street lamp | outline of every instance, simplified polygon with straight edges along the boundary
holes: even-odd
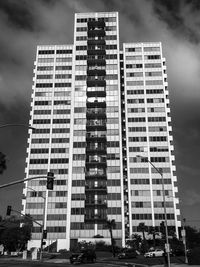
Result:
[[[164,182],[162,169],[158,169],[147,157],[147,160],[150,164],[157,172],[158,173],[160,174],[162,183],[162,192],[163,198],[164,210],[164,214],[165,228],[166,240],[165,249],[167,253],[167,259],[168,267],[170,267],[170,255],[169,238],[168,233],[167,220],[166,203],[164,187]],[[138,158],[145,158],[139,155],[135,156]]]
[[[25,127],[30,129],[35,130],[35,128],[29,125],[25,124],[20,124],[16,123],[18,124],[6,124],[0,125],[0,128],[11,127],[16,127],[14,126],[21,127]]]
[[[42,197],[44,200],[43,215],[43,222],[41,226],[41,238],[40,253],[40,261],[42,261],[43,249],[43,241],[45,237],[46,239],[47,235],[47,231],[45,225],[46,227],[46,222],[45,224],[46,218],[46,202],[47,198],[41,195],[41,196],[38,197]],[[27,186],[26,189],[29,189],[37,193],[37,191],[32,188]]]

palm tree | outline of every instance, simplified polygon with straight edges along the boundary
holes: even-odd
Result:
[[[141,223],[143,222],[139,223],[138,227],[138,231],[141,232],[142,232],[144,242],[145,240],[146,242],[145,232],[147,232],[148,228],[145,224],[146,223]]]
[[[159,232],[155,230],[157,229],[153,226],[150,226],[148,232],[148,234],[153,236],[153,245],[155,249],[156,243],[156,235],[159,235]]]
[[[107,220],[106,224],[107,222],[107,227],[110,233],[111,243],[113,256],[114,258],[115,256],[114,242],[112,230],[116,227],[116,224],[114,219],[110,220]]]

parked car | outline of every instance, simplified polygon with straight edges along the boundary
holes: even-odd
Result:
[[[164,256],[164,250],[160,249],[154,249],[156,250],[152,250],[144,254],[144,257],[148,258],[149,257],[160,257]]]
[[[118,255],[118,259],[132,258],[136,258],[137,256],[137,254],[135,250],[133,249],[123,249]]]
[[[84,250],[79,253],[73,253],[70,257],[70,262],[71,264],[76,263],[80,263],[95,262],[96,260],[96,254],[94,250]]]

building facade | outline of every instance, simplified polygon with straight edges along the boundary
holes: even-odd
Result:
[[[36,129],[29,133],[26,166],[26,177],[44,176],[50,171],[55,174],[54,190],[46,190],[46,178],[36,179],[26,182],[23,191],[23,212],[29,214],[47,229],[47,246],[57,241],[57,249],[68,249],[81,240],[94,241],[96,237],[102,236],[102,240],[109,243],[110,237],[105,221],[114,219],[116,224],[113,235],[118,244],[125,246],[125,240],[130,238],[132,234],[138,232],[139,223],[144,222],[146,226],[159,227],[164,218],[163,192],[166,200],[167,226],[174,228],[177,234],[180,224],[174,158],[174,152],[165,59],[163,56],[161,43],[125,43],[121,48],[119,41],[119,21],[117,12],[100,13],[81,13],[75,15],[74,40],[74,45],[60,45],[38,46],[35,63],[30,118],[30,124]],[[41,227],[34,223],[32,239],[29,243],[29,247],[40,247]],[[162,176],[152,166],[149,161],[162,171]],[[162,188],[162,180],[164,184],[164,192]]]

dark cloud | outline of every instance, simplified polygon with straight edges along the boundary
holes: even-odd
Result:
[[[174,31],[178,34],[183,37],[187,37],[190,41],[195,43],[199,43],[200,39],[200,31],[196,29],[198,28],[200,24],[199,13],[200,5],[199,1],[179,0],[174,1],[172,0],[164,0],[166,1],[158,0],[154,0],[154,9],[157,14],[161,20],[165,21],[170,29]],[[192,13],[194,17],[190,18]]]
[[[194,220],[200,219],[199,209],[200,205],[198,200],[200,183],[199,178],[200,167],[199,163],[200,147],[200,114],[199,110],[200,96],[199,86],[200,82],[200,53],[199,49],[200,29],[200,18],[199,13],[200,1],[175,0],[151,0],[97,0],[39,0],[35,1],[25,0],[0,0],[0,82],[1,99],[0,104],[0,123],[24,123],[28,124],[30,107],[33,66],[37,45],[48,44],[73,44],[74,13],[85,12],[118,11],[120,22],[120,42],[146,42],[161,41],[163,46],[163,53],[167,60],[167,67],[173,127],[179,189],[182,206],[182,213],[187,217]],[[0,148],[9,158],[7,171],[1,176],[1,184],[13,180],[24,178],[26,147],[26,142],[28,135],[28,130],[23,128],[8,128],[0,131]],[[8,203],[10,194],[10,204],[21,206],[20,185],[16,191],[10,188],[0,193],[7,196],[0,200],[0,214]]]
[[[15,27],[19,29],[32,30],[30,31],[34,30],[34,18],[33,11],[31,8],[31,6],[30,1],[26,0],[21,0],[17,1],[13,0],[1,0],[0,3],[0,13],[7,17],[8,23],[11,27]]]

